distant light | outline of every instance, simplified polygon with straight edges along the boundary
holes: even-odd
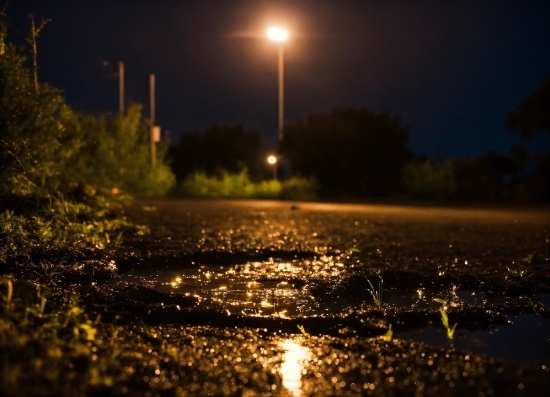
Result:
[[[269,164],[273,164],[272,165],[277,163],[277,159],[276,156],[270,155],[271,156],[268,156],[267,161]]]
[[[276,41],[285,41],[288,37],[288,32],[280,28],[273,27],[269,29],[268,28],[267,34],[269,39]]]

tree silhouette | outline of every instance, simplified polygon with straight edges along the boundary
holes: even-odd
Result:
[[[240,172],[244,168],[252,170],[257,166],[260,146],[260,132],[258,128],[246,129],[243,124],[233,126],[227,125],[215,125],[204,131],[195,131],[182,135],[180,142],[170,147],[170,156],[172,160],[172,168],[179,182],[194,171],[203,171],[212,176],[222,170],[234,173]]]
[[[329,196],[385,197],[394,192],[399,185],[401,168],[412,155],[406,147],[408,136],[408,128],[401,125],[399,118],[386,112],[377,113],[361,108],[335,108],[328,114],[312,115],[301,121],[286,125],[284,131],[284,138],[280,146],[281,153],[289,162],[293,172],[306,176],[314,176],[320,185],[322,195]]]
[[[550,133],[550,78],[542,81],[529,97],[514,110],[507,113],[505,124],[511,131],[529,139],[533,139],[543,131]]]

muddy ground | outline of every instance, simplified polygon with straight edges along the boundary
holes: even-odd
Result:
[[[116,254],[117,273],[93,272],[90,282],[77,287],[86,310],[103,315],[100,332],[106,333],[117,324],[117,340],[133,346],[130,354],[122,354],[114,384],[101,390],[112,395],[132,395],[345,396],[349,395],[406,396],[550,396],[550,332],[535,342],[542,355],[529,363],[480,354],[459,342],[469,333],[502,329],[513,326],[511,319],[527,315],[548,325],[550,310],[543,302],[550,292],[550,211],[546,208],[439,208],[424,206],[369,205],[275,202],[265,201],[167,200],[137,200],[124,212],[130,219],[149,226],[150,234],[129,236]],[[223,285],[208,290],[211,275],[223,280],[244,280],[243,294],[259,297],[250,304]],[[431,327],[440,330],[444,343],[424,343],[400,336]],[[440,308],[443,304],[451,326],[459,323],[452,339],[447,341]],[[511,340],[529,342],[529,333]],[[394,337],[384,339],[391,324]]]

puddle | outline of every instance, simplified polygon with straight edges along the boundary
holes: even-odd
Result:
[[[244,315],[289,318],[338,314],[374,305],[373,299],[367,294],[364,301],[355,299],[353,291],[349,291],[347,298],[343,296],[336,298],[316,298],[306,289],[308,276],[337,280],[347,272],[343,264],[331,257],[324,256],[313,260],[298,259],[288,262],[279,262],[271,260],[264,262],[250,262],[238,265],[222,266],[203,265],[184,268],[140,269],[122,275],[123,280],[138,283],[147,282],[159,290],[197,297],[201,305],[222,307],[226,312]],[[508,316],[509,325],[494,327],[484,331],[473,331],[457,328],[453,342],[454,349],[497,357],[522,365],[541,364],[550,364],[550,319],[530,314]],[[429,295],[422,289],[415,291],[383,290],[383,303],[401,307],[438,307],[440,303],[434,302],[432,298],[439,298],[454,306],[462,303],[504,306],[509,298],[483,292],[463,291],[453,288],[448,291]],[[435,324],[422,329],[396,333],[394,337],[424,342],[433,346],[449,347],[443,325]],[[532,303],[550,306],[550,294],[539,294],[530,298]],[[530,297],[519,297],[521,301]]]
[[[484,331],[471,331],[460,328],[460,323],[456,330],[453,345],[455,349],[499,358],[522,365],[550,364],[550,319],[528,314],[508,316],[509,325],[494,327]],[[396,333],[396,338],[418,341],[437,347],[450,347],[443,326],[430,325],[420,330],[416,330]]]
[[[368,305],[374,305],[373,300],[368,296],[364,302],[355,300],[353,294],[347,297],[341,296],[335,299],[325,298],[321,299],[314,296],[305,288],[308,277],[313,273],[316,278],[337,279],[347,271],[343,264],[331,257],[324,256],[311,260],[296,260],[289,262],[277,262],[272,260],[265,262],[250,262],[238,265],[222,266],[204,265],[177,269],[173,268],[163,269],[139,269],[122,275],[122,280],[136,283],[151,282],[156,289],[198,297],[202,305],[220,305],[229,312],[253,316],[278,316],[282,317],[313,316],[325,314],[339,314]],[[403,307],[418,304],[428,304],[425,297],[419,296],[415,293],[406,293],[388,290],[384,292],[383,302]]]
[[[290,262],[276,262],[271,260],[266,262],[253,262],[232,266],[199,266],[181,269],[152,269],[132,271],[122,276],[123,280],[134,282],[152,282],[157,289],[198,297],[203,303],[222,305],[228,312],[256,316],[272,316],[289,317],[342,312],[357,302],[350,302],[344,299],[334,302],[320,304],[308,292],[303,289],[305,274],[314,274],[318,277],[338,277],[344,270],[342,264],[328,257],[322,257],[314,260],[298,260]]]

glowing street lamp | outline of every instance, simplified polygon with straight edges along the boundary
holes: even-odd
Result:
[[[278,60],[278,139],[282,141],[283,135],[284,113],[284,65],[283,46],[283,42],[287,40],[288,36],[288,32],[283,29],[275,27],[271,27],[273,28],[268,29],[267,34],[268,38],[279,43]]]
[[[267,157],[267,161],[273,168],[273,180],[277,180],[277,157],[273,155],[271,155]]]

